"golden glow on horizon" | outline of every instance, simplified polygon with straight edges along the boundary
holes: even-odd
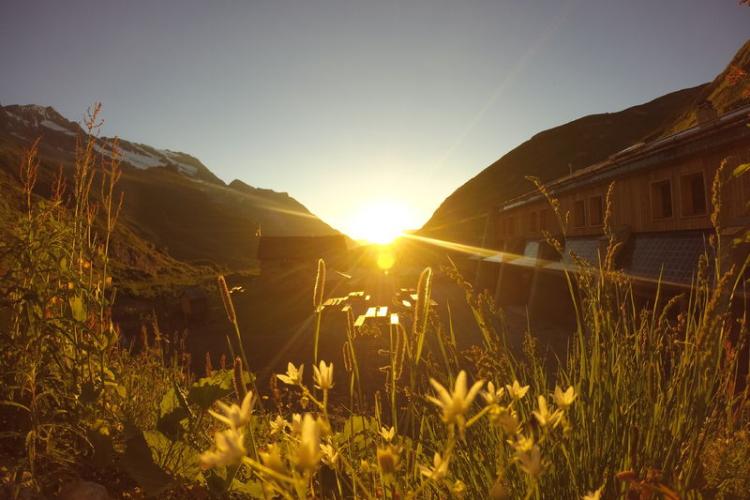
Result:
[[[387,244],[392,242],[400,236],[406,230],[415,226],[415,217],[412,209],[405,204],[394,200],[380,200],[362,206],[352,213],[344,230],[351,237],[358,240],[365,240],[371,243],[382,244]]]

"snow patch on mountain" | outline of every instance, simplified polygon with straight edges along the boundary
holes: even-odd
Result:
[[[70,136],[75,136],[76,134],[72,131],[52,121],[45,119],[40,122],[40,125],[55,131],[63,133]]]
[[[182,171],[192,176],[197,175],[198,171],[198,167],[180,161],[181,155],[180,153],[177,153],[167,149],[163,149],[158,151],[168,157],[170,161],[178,167]]]

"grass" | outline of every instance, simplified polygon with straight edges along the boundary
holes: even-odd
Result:
[[[527,331],[521,351],[513,349],[499,309],[486,294],[476,295],[454,266],[423,270],[416,285],[418,297],[414,315],[372,331],[355,330],[350,312],[341,312],[342,365],[322,359],[325,330],[320,328],[325,291],[325,263],[319,264],[310,304],[310,360],[273,377],[273,384],[261,395],[244,347],[254,343],[243,336],[233,298],[222,278],[217,284],[227,317],[226,339],[231,357],[206,362],[205,376],[197,379],[184,352],[184,337],[164,334],[154,320],[141,339],[124,341],[111,319],[113,261],[108,250],[119,211],[115,187],[118,164],[98,164],[81,144],[69,203],[61,195],[47,200],[32,195],[37,163],[33,148],[21,166],[22,187],[0,202],[0,208],[14,218],[0,238],[0,337],[0,394],[2,493],[8,497],[55,495],[71,478],[82,477],[106,484],[120,494],[178,498],[196,494],[224,497],[234,494],[254,498],[659,498],[742,497],[750,485],[747,364],[747,316],[738,297],[745,269],[724,269],[706,256],[698,264],[690,293],[668,298],[658,288],[647,309],[640,307],[628,278],[613,268],[607,254],[597,268],[581,262],[575,273],[564,274],[577,320],[567,354],[551,366],[537,353],[537,340]],[[434,279],[449,276],[462,288],[482,338],[474,348],[459,349],[460,330],[430,306]],[[365,375],[377,345],[385,356],[378,378]],[[717,184],[713,200],[716,211],[721,206]]]

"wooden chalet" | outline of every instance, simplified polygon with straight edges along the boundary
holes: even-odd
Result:
[[[559,292],[559,272],[564,268],[573,268],[574,255],[598,267],[609,241],[604,233],[605,201],[609,184],[614,182],[610,224],[621,247],[616,257],[616,265],[641,283],[654,283],[657,279],[669,286],[689,286],[700,255],[709,251],[708,238],[714,231],[710,216],[712,212],[712,184],[719,168],[723,164],[720,219],[723,259],[730,263],[741,263],[748,254],[748,248],[732,245],[731,241],[750,227],[750,214],[747,208],[750,197],[750,174],[730,180],[733,168],[750,160],[750,106],[745,106],[718,118],[710,105],[703,105],[698,114],[698,126],[650,142],[634,144],[605,160],[543,185],[551,196],[559,201],[559,213],[569,215],[564,239],[558,221],[546,197],[536,189],[496,207],[488,216],[483,248],[499,250],[496,255],[478,255],[477,285],[493,291],[499,303],[531,304],[552,299],[551,294]],[[557,236],[564,246],[563,257],[546,243],[544,231]],[[557,271],[558,281],[551,277]]]

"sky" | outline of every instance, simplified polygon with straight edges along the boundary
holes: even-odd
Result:
[[[350,234],[358,232],[357,213],[393,203],[404,208],[394,212],[404,227],[421,227],[446,196],[504,154],[538,132],[588,114],[621,110],[672,91],[711,81],[750,35],[750,9],[733,0],[570,0],[546,1],[341,0],[195,1],[190,0],[70,1],[3,0],[0,4],[0,104],[50,104],[71,120],[79,120],[92,101],[104,104],[104,134],[195,155],[226,183],[237,178],[251,185],[287,192],[331,225]]]

